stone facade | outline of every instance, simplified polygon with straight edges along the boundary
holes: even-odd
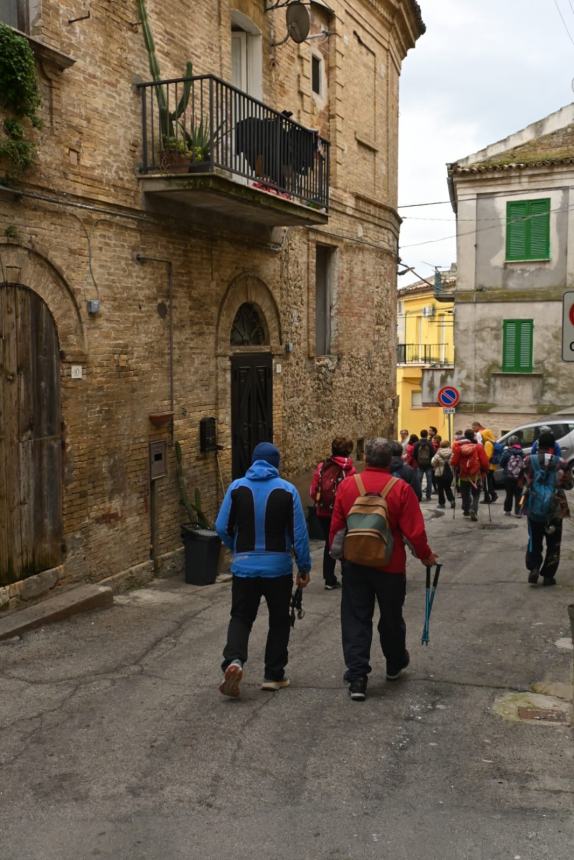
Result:
[[[331,202],[326,226],[266,229],[222,217],[216,226],[180,204],[158,210],[143,192],[138,172],[142,157],[141,106],[137,83],[151,79],[136,1],[93,0],[90,18],[68,23],[84,10],[75,0],[44,0],[33,4],[33,37],[52,51],[39,49],[44,128],[38,135],[38,163],[21,181],[16,195],[3,184],[0,199],[0,255],[6,283],[32,289],[47,305],[55,322],[60,348],[64,461],[62,514],[64,541],[60,582],[102,579],[150,562],[150,492],[149,443],[167,441],[167,476],[156,481],[156,551],[160,564],[179,548],[182,514],[175,473],[174,440],[181,442],[186,483],[201,490],[207,516],[213,517],[231,473],[231,328],[236,312],[245,301],[258,307],[268,334],[268,345],[259,348],[273,355],[273,436],[283,453],[283,473],[300,481],[324,453],[334,433],[344,431],[356,439],[394,431],[396,308],[398,82],[401,62],[424,28],[414,0],[332,0],[333,16],[320,4],[312,7],[314,33],[327,26],[331,37],[303,44],[272,45],[285,35],[284,11],[264,13],[264,4],[255,0],[215,1],[148,0],[147,6],[163,77],[182,76],[186,61],[192,60],[194,74],[214,74],[230,80],[232,12],[242,12],[262,35],[262,102],[278,110],[288,107],[303,126],[320,129],[331,142]],[[315,355],[315,249],[318,242],[336,249],[329,355]],[[218,454],[200,454],[199,421],[208,415],[217,418]],[[325,61],[326,90],[322,101],[311,93],[310,52],[319,50]],[[149,416],[172,411],[174,425],[151,422]],[[91,300],[99,301],[99,313],[87,312]]]
[[[451,197],[460,224],[457,243],[458,278],[456,288],[455,346],[456,364],[453,382],[461,388],[462,398],[456,425],[463,429],[473,415],[497,432],[505,432],[522,423],[535,422],[538,416],[573,409],[572,364],[562,360],[562,297],[574,285],[574,105],[569,105],[497,143],[448,166]],[[520,201],[548,201],[547,251],[538,259],[507,258],[508,205]],[[532,345],[526,366],[513,371],[503,365],[504,321],[523,320],[532,326]]]

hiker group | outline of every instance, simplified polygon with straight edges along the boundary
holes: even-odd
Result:
[[[351,699],[361,702],[366,698],[375,603],[379,608],[378,636],[386,664],[386,680],[395,681],[409,665],[403,609],[406,590],[406,544],[427,569],[427,599],[423,642],[428,642],[428,618],[440,567],[436,570],[432,597],[429,601],[430,573],[438,558],[429,546],[420,502],[437,494],[439,510],[449,504],[455,515],[457,493],[461,498],[463,515],[476,522],[481,493],[487,505],[497,501],[494,473],[502,468],[505,488],[504,515],[526,516],[528,522],[527,581],[535,585],[541,575],[544,585],[554,585],[559,562],[563,518],[569,515],[565,491],[573,486],[571,473],[549,428],[543,428],[529,456],[525,456],[517,436],[510,438],[507,448],[496,441],[493,432],[476,420],[468,430],[456,432],[453,442],[441,439],[433,426],[416,436],[403,429],[400,443],[375,437],[365,444],[365,467],[359,475],[352,460],[353,441],[343,436],[333,439],[330,455],[317,464],[309,491],[324,540],[323,567],[324,589],[334,591],[342,586],[341,628],[345,673]],[[285,670],[288,659],[288,645],[295,607],[301,612],[301,590],[309,584],[311,565],[307,524],[298,490],[279,475],[280,453],[271,443],[259,443],[253,453],[252,464],[243,478],[231,482],[216,520],[216,530],[233,555],[231,616],[223,655],[221,693],[238,698],[248,655],[248,641],[263,596],[270,612],[262,690],[277,691],[290,685]],[[297,567],[295,596],[293,592],[293,556]],[[336,574],[337,560],[341,560],[341,583]]]

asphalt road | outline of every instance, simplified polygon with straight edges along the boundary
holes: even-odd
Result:
[[[0,645],[0,860],[138,860],[270,858],[433,860],[571,860],[574,842],[574,759],[571,728],[560,721],[569,689],[572,652],[566,606],[574,601],[574,525],[568,524],[557,588],[528,588],[523,565],[525,522],[504,517],[497,503],[491,529],[483,506],[480,524],[427,512],[431,543],[445,562],[432,618],[430,647],[420,647],[424,600],[423,567],[411,559],[406,614],[412,663],[404,680],[386,683],[382,658],[374,646],[374,667],[366,703],[351,703],[344,686],[338,613],[340,592],[324,592],[318,567],[305,596],[306,617],[297,624],[291,641],[290,689],[275,693],[260,692],[265,618],[257,620],[241,701],[225,700],[218,692],[220,658],[229,611],[229,584],[195,588],[170,579],[122,597],[113,609],[81,616]],[[556,696],[544,700],[555,720],[535,720],[526,693],[537,683],[539,692]],[[497,704],[513,695],[530,722],[501,716],[510,706]]]

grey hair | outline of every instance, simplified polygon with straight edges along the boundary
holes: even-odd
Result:
[[[392,448],[390,444],[385,438],[378,437],[367,440],[365,447],[365,456],[366,464],[374,467],[385,468],[390,465],[392,457]]]

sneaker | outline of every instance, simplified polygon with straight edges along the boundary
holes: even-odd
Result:
[[[543,577],[543,586],[553,586],[557,584],[555,578],[553,577]]]
[[[393,667],[387,667],[386,678],[389,681],[394,681],[398,679],[406,669],[410,662],[410,657],[409,652],[405,650],[405,657],[402,665],[397,669]]]
[[[468,511],[463,511],[463,516],[465,517],[469,517],[469,515],[470,515]]]
[[[358,679],[351,681],[349,687],[349,692],[350,698],[354,701],[364,701],[366,698],[366,692],[368,680],[366,676]]]
[[[471,521],[475,522],[478,520],[478,516],[476,512],[472,511],[470,513],[470,517]]]
[[[224,674],[224,679],[219,688],[220,691],[223,695],[234,698],[238,698],[240,694],[240,684],[243,677],[243,669],[241,661],[237,660],[233,660],[226,668]]]
[[[511,512],[512,511],[505,511],[504,514],[506,517],[510,517],[512,515]]]
[[[328,591],[333,590],[335,590],[341,588],[341,583],[337,580],[333,583],[325,583],[324,589]]]
[[[514,515],[514,517],[519,518],[523,517],[522,516],[521,512],[515,512]]]
[[[284,678],[280,680],[263,679],[264,680],[261,686],[261,690],[268,691],[277,691],[285,688],[290,686],[290,682],[288,678]]]
[[[531,584],[536,584],[538,580],[539,576],[539,572],[538,567],[534,569],[530,570],[528,576],[528,583]]]

